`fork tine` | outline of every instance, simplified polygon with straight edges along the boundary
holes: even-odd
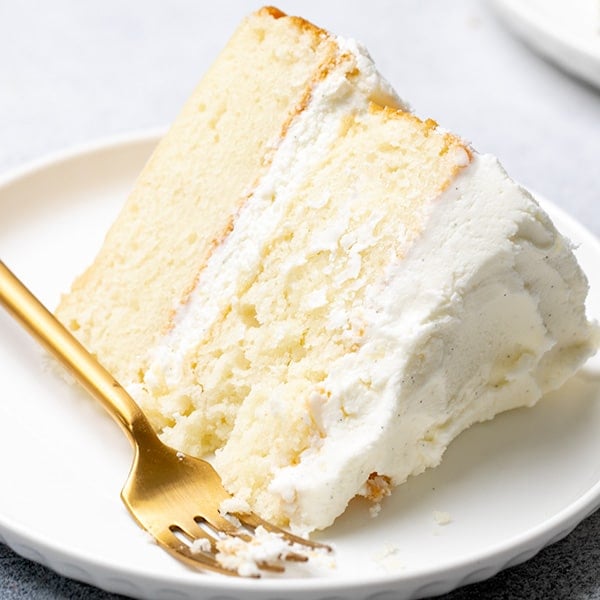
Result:
[[[261,570],[268,571],[274,573],[281,573],[285,572],[285,568],[283,566],[262,561],[257,563],[257,567]]]
[[[206,559],[215,565],[211,567],[207,567],[222,573],[239,575],[238,573],[224,567],[216,560],[215,555],[218,551],[216,541],[216,539],[207,534],[196,522],[194,527],[178,525],[170,527],[170,533],[179,545],[176,551],[179,559],[183,556],[187,559],[196,562],[193,566],[198,567],[200,562],[202,567],[206,567]],[[191,547],[179,540],[173,530],[181,532],[192,544],[196,540],[200,539],[209,541],[210,546],[210,551],[201,551],[195,552]],[[283,573],[286,569],[281,565],[265,561],[256,562],[257,567],[261,570],[276,573]],[[244,533],[235,535],[249,542],[253,538],[249,535]],[[252,577],[260,577],[260,575],[252,575]]]
[[[205,522],[219,532],[222,532],[229,535],[240,535],[240,527],[235,524],[217,512],[214,512],[209,514],[203,514],[202,516],[196,517],[197,523]],[[231,515],[233,516],[237,518],[237,515]]]
[[[252,535],[243,529],[243,524],[236,526],[223,516],[217,519],[213,519],[209,522],[207,518],[202,518],[202,521],[207,523],[211,527],[217,529],[219,533],[224,533],[227,535],[241,539],[246,542],[251,543],[252,539]],[[256,562],[258,569],[278,573],[283,573],[286,569],[281,565],[264,561]],[[309,559],[302,555],[291,552],[285,555],[285,560],[297,562],[305,562]],[[213,552],[216,552],[216,545],[211,538]],[[198,527],[202,530],[201,523],[197,523]]]
[[[212,554],[201,552],[196,553],[191,551],[188,545],[179,540],[175,534],[168,528],[163,530],[159,533],[155,533],[154,536],[158,544],[164,549],[173,555],[177,559],[194,568],[200,568],[213,571],[224,575],[240,577],[237,571],[225,568],[218,562]]]
[[[304,538],[296,535],[269,522],[264,520],[254,513],[235,513],[235,515],[243,525],[254,528],[261,526],[269,532],[281,535],[286,541],[315,549],[325,549],[328,551],[332,551],[331,547],[325,544]]]
[[[194,523],[193,527],[179,525],[175,525],[170,528],[177,538],[176,531],[181,533],[191,544],[197,540],[205,540],[209,542],[210,546],[210,552],[214,553],[217,551],[216,540],[201,528]]]

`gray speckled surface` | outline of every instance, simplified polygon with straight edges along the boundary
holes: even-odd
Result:
[[[422,116],[430,116],[471,140],[478,149],[498,155],[514,178],[556,202],[600,236],[600,179],[597,160],[600,155],[600,92],[570,77],[539,58],[508,34],[479,0],[370,0],[303,1],[285,0],[278,3],[284,10],[301,14],[328,28],[365,41],[383,73]],[[240,0],[210,4],[191,0],[162,1],[74,0],[0,2],[0,175],[48,153],[112,134],[164,126],[172,119],[195,82],[211,62],[241,17],[260,3]],[[469,586],[445,596],[446,600],[473,599],[600,599],[600,518],[597,513],[581,523],[573,533],[524,564],[508,570],[483,583]],[[61,598],[105,599],[118,597],[56,575],[49,570],[20,557],[0,543],[0,599]],[[9,488],[3,482],[0,494]]]

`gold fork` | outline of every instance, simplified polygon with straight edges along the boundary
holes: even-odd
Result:
[[[219,511],[221,503],[232,498],[222,485],[219,475],[209,463],[174,450],[161,442],[142,411],[124,389],[109,373],[0,260],[0,302],[31,334],[69,369],[88,392],[102,403],[105,408],[126,432],[134,448],[134,461],[127,480],[121,492],[121,498],[138,524],[152,535],[160,546],[186,564],[228,575],[238,575],[237,571],[224,567],[218,560],[218,540],[226,536],[238,536],[247,541],[251,540],[249,533],[261,526],[268,531],[280,535],[289,545],[290,551],[280,558],[302,561],[307,560],[306,555],[295,551],[293,545],[329,549],[326,545],[296,536],[265,521],[252,512],[232,512],[245,528],[243,530]],[[259,568],[277,571],[284,570],[279,563],[258,563]]]

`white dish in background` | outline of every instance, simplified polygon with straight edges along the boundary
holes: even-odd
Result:
[[[561,538],[600,505],[600,368],[597,362],[533,409],[513,411],[469,430],[452,443],[440,467],[423,474],[397,489],[376,519],[370,518],[364,505],[355,504],[320,538],[335,544],[337,569],[324,568],[318,576],[252,580],[226,578],[189,571],[153,544],[128,515],[118,496],[132,459],[127,440],[100,407],[76,388],[68,385],[46,369],[38,345],[0,309],[0,379],[2,383],[0,453],[0,538],[17,552],[68,576],[111,591],[142,598],[276,598],[303,599],[328,598],[394,600],[435,595],[491,576],[499,570],[528,559],[546,545]],[[77,272],[89,263],[139,171],[158,139],[153,135],[120,139],[46,161],[0,181],[0,256],[48,306],[54,306]],[[578,255],[591,280],[590,314],[600,316],[600,244],[591,234],[557,208],[544,202],[560,229],[580,245]],[[451,522],[442,526],[436,519],[436,510],[450,514]]]
[[[600,86],[600,3],[594,0],[493,0],[493,4],[500,15],[512,30],[534,49],[566,70],[596,86]]]

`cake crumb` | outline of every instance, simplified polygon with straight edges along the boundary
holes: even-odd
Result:
[[[290,566],[297,576],[313,573],[328,572],[338,567],[328,547],[312,548],[296,543],[287,541],[283,534],[269,531],[262,526],[257,526],[251,536],[226,536],[216,541],[216,560],[223,567],[235,572],[244,577],[260,577],[262,566],[269,565],[285,567],[286,574]],[[303,560],[285,561],[292,556]]]
[[[194,554],[198,554],[202,552],[210,552],[212,548],[211,542],[205,538],[198,538],[193,541],[190,545],[190,551]]]
[[[289,555],[293,553],[298,554],[303,552],[296,545],[290,544],[280,534],[269,532],[263,526],[258,526],[255,530],[254,535],[245,539],[240,537],[230,536],[217,541],[217,552],[216,559],[224,568],[235,571],[240,575],[247,577],[256,577],[260,575],[260,565],[264,563],[273,564],[279,564]]]
[[[249,514],[252,512],[250,507],[247,502],[237,497],[233,496],[226,499],[221,502],[218,509],[221,516],[237,527],[241,529],[243,528],[242,522],[234,514]]]
[[[451,515],[447,512],[443,511],[439,511],[435,510],[437,511],[433,511],[433,517],[437,524],[441,526],[446,525],[452,522]]]
[[[401,570],[404,566],[400,558],[400,548],[397,544],[390,542],[384,543],[384,547],[372,557],[375,563],[389,572]]]
[[[392,486],[391,479],[387,476],[373,472],[370,475],[365,484],[363,494],[366,498],[372,502],[369,512],[372,518],[377,516],[381,510],[381,503],[383,499],[391,494]]]
[[[230,515],[234,513],[238,513],[247,514],[251,512],[251,508],[247,502],[237,497],[233,496],[222,501],[219,506],[219,511],[222,516]]]

